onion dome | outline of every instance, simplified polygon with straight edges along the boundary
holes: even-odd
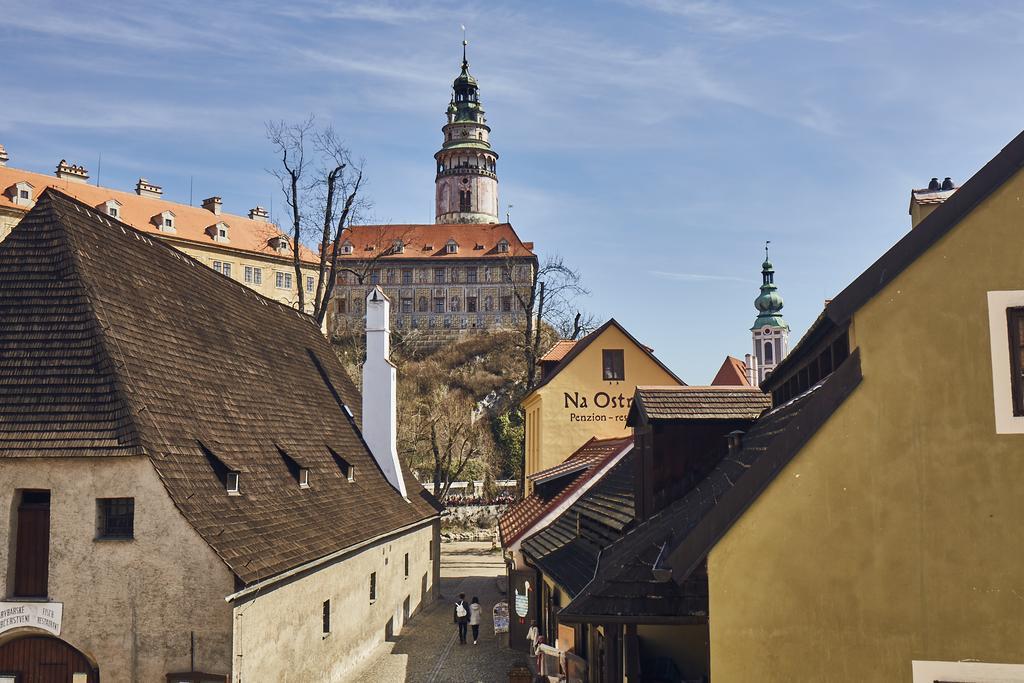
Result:
[[[766,258],[762,265],[762,283],[759,296],[754,300],[754,307],[758,311],[758,315],[751,330],[765,327],[782,328],[788,329],[788,325],[782,317],[781,311],[785,303],[774,282],[774,266],[768,258],[768,249],[766,244]]]

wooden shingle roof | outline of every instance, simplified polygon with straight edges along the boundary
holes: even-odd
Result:
[[[771,397],[754,387],[712,386],[637,386],[629,416],[631,425],[638,414],[649,420],[714,419],[757,419],[771,404]]]
[[[260,580],[402,527],[420,523],[439,514],[431,497],[407,475],[408,501],[390,486],[366,447],[358,428],[360,396],[312,318],[260,295],[170,247],[50,188],[0,248],[0,416],[0,457],[142,454],[148,456],[177,508],[244,584]],[[217,465],[241,472],[239,497],[227,495]],[[281,452],[309,469],[309,489],[300,489]],[[346,480],[337,457],[355,467],[355,481]]]

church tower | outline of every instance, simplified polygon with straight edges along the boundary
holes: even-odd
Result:
[[[437,165],[435,223],[499,223],[498,202],[498,182],[496,172],[497,155],[492,149],[489,142],[490,133],[479,98],[477,80],[470,75],[466,52],[467,40],[463,40],[463,58],[461,72],[454,81],[452,97],[447,110],[447,122],[442,128],[444,139],[442,147],[435,155]]]
[[[750,382],[756,386],[768,376],[788,353],[788,341],[789,327],[782,317],[783,300],[774,282],[774,269],[768,255],[768,242],[765,244],[765,260],[762,266],[762,283],[759,295],[754,302],[758,315],[751,330],[753,341],[753,356],[747,362]]]

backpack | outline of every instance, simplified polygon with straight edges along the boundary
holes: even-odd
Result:
[[[456,604],[456,615],[459,619],[467,616],[467,612],[464,603],[460,602]]]

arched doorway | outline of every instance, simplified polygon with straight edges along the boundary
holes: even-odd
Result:
[[[99,683],[99,673],[86,656],[65,642],[57,638],[43,635],[27,635],[7,642],[0,646],[0,683]]]

